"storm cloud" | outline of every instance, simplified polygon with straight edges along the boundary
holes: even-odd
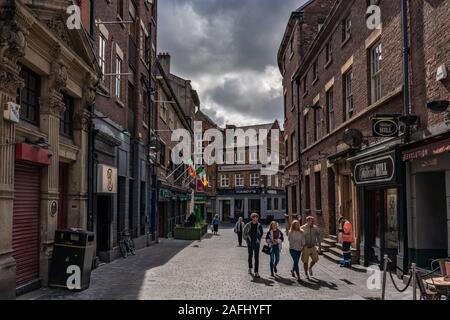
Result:
[[[163,0],[159,2],[158,23],[158,50],[172,54],[172,72],[187,79],[191,79],[194,87],[199,92],[203,110],[221,126],[227,123],[240,125],[270,122],[276,119],[283,123],[283,106],[281,76],[278,70],[276,56],[290,13],[303,4],[303,0]]]

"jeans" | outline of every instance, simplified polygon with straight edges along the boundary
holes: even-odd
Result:
[[[291,256],[293,260],[293,268],[292,270],[297,273],[298,276],[300,274],[299,267],[299,262],[301,254],[301,251],[299,251],[291,249],[290,252]]]
[[[242,231],[238,231],[237,233],[239,246],[242,246],[242,241],[243,235]]]
[[[351,243],[349,242],[343,242],[343,249],[342,249],[344,253],[343,252],[343,257],[345,261],[351,261],[352,258],[351,253]]]
[[[274,272],[274,268],[276,268],[280,260],[280,249],[278,245],[274,245],[271,249],[270,260],[270,270],[272,274]]]
[[[253,255],[254,257],[255,266],[254,268],[254,272],[257,273],[259,272],[259,256],[260,246],[256,244],[253,244],[249,242],[247,242],[248,252],[248,259],[249,269],[252,269],[253,267]]]

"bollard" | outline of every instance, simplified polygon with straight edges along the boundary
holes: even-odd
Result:
[[[388,255],[384,255],[384,264],[383,275],[382,292],[382,300],[385,300],[386,286],[387,269],[388,261]]]
[[[416,263],[412,263],[411,266],[412,277],[413,285],[413,299],[414,301],[417,300],[417,282],[416,275]]]

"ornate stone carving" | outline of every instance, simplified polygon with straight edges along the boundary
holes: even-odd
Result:
[[[62,98],[62,94],[58,93],[55,90],[52,94],[47,96],[41,97],[39,101],[41,109],[41,113],[46,114],[51,114],[59,117],[62,112],[65,111],[65,105]]]
[[[66,87],[67,83],[68,76],[67,67],[63,61],[61,57],[61,46],[57,45],[53,54],[54,60],[51,66],[51,72],[49,78],[50,82],[49,84],[49,88],[57,93],[59,93],[62,89]]]
[[[85,84],[83,90],[83,98],[85,106],[89,107],[93,105],[95,101],[97,84],[98,84],[98,79],[91,73],[87,73],[85,79]]]
[[[74,130],[82,130],[87,132],[91,123],[91,119],[90,114],[87,110],[80,110],[74,114],[74,124],[75,122]]]

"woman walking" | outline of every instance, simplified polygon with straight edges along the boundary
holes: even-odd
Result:
[[[270,258],[270,266],[271,276],[274,277],[277,272],[277,266],[280,260],[280,252],[282,248],[282,243],[284,240],[284,236],[280,229],[279,230],[279,225],[277,221],[272,221],[269,226],[269,230],[266,236],[266,241],[268,245],[271,249]]]
[[[237,234],[238,238],[238,242],[240,248],[242,246],[243,234],[243,230],[245,225],[241,216],[236,224],[235,223],[234,232]]]
[[[290,246],[290,252],[293,262],[293,267],[291,271],[292,277],[297,278],[298,281],[301,281],[300,273],[299,268],[299,262],[303,248],[305,244],[305,237],[304,233],[301,229],[300,223],[298,220],[294,220],[291,225],[289,232],[288,238]]]
[[[220,215],[216,214],[212,222],[213,227],[213,231],[214,235],[217,235],[218,231],[219,224],[220,224],[219,216]]]

